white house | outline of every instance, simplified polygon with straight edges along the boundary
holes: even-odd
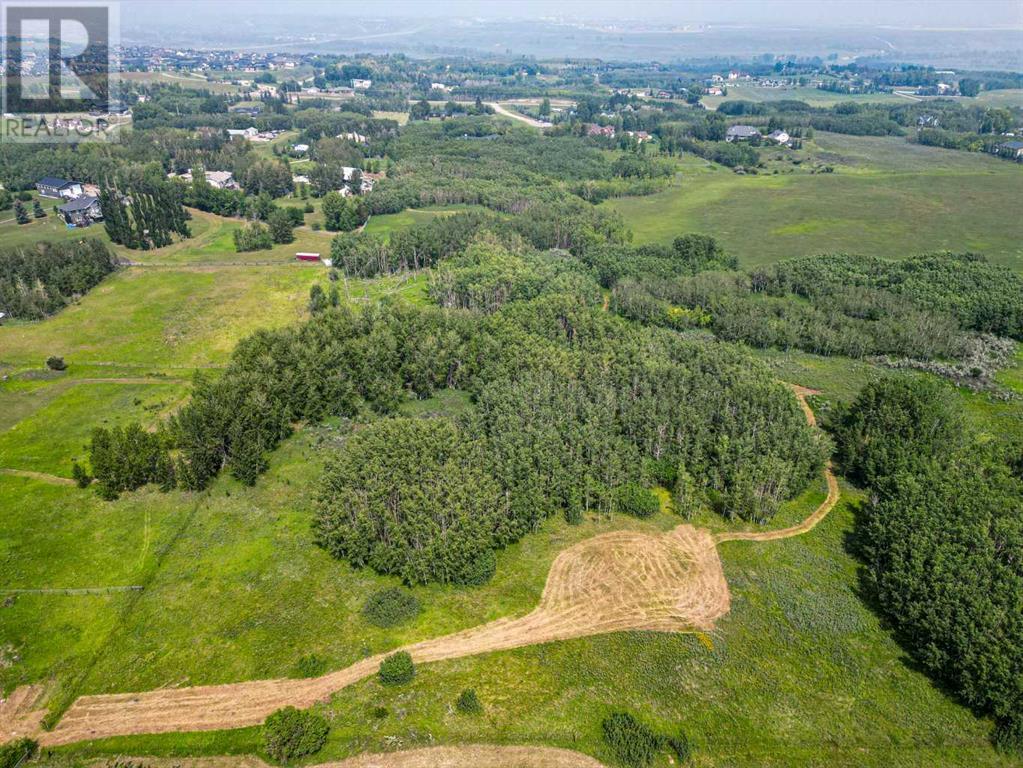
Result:
[[[791,137],[784,130],[775,130],[769,134],[767,138],[779,144],[787,144],[790,140]]]
[[[293,147],[293,151],[300,154],[303,154],[309,151],[309,145],[305,144],[295,144]]]
[[[364,90],[369,89],[372,85],[372,80],[368,79],[352,79],[351,83],[353,88],[357,90]]]
[[[257,136],[259,132],[255,127],[249,127],[244,129],[227,129],[227,133],[230,138],[234,138],[251,139]]]

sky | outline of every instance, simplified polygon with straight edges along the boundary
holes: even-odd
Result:
[[[533,19],[552,17],[583,20],[636,21],[664,24],[754,24],[768,26],[830,26],[859,25],[922,28],[1023,28],[1023,0],[376,0],[372,2],[344,0],[219,0],[122,0],[122,14],[143,13],[157,23],[161,18],[178,21],[188,17],[200,22],[212,7],[218,15],[249,12],[295,17],[426,18],[478,17],[490,19]]]

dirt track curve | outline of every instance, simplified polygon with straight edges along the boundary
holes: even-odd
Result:
[[[716,547],[717,542],[737,539],[768,540],[798,535],[811,529],[833,507],[838,495],[837,483],[828,468],[829,498],[800,526],[765,533],[712,535],[709,531],[682,524],[664,535],[619,531],[596,536],[562,551],[553,563],[538,607],[524,617],[500,619],[477,627],[404,647],[418,664],[537,644],[625,630],[677,632],[713,629],[715,621],[730,609],[730,595]],[[76,700],[51,732],[39,727],[44,711],[36,706],[41,690],[30,685],[17,689],[8,700],[0,703],[0,740],[30,734],[46,747],[118,735],[222,729],[256,725],[278,708],[289,705],[304,708],[328,699],[335,692],[374,674],[385,654],[378,654],[326,675],[307,679],[278,679],[131,693],[84,696]],[[796,394],[812,425],[814,417],[804,399],[808,391],[796,388]]]

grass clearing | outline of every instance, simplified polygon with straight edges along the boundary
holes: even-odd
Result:
[[[686,173],[670,190],[644,197],[620,198],[603,204],[622,213],[637,243],[667,242],[683,232],[701,232],[713,235],[747,267],[787,258],[829,252],[861,253],[895,258],[935,250],[969,250],[985,254],[993,261],[1023,272],[1023,224],[1013,203],[1021,180],[1019,167],[990,158],[907,144],[901,139],[858,141],[825,137],[819,145],[822,157],[845,161],[849,166],[830,174],[801,173],[743,176],[724,169]],[[895,172],[880,172],[864,160],[879,144],[895,154],[904,153],[901,168]],[[931,158],[938,164],[934,169],[925,167]]]
[[[450,205],[427,207],[416,209],[407,209],[399,213],[378,215],[370,218],[364,228],[364,233],[389,239],[392,233],[427,223],[438,217],[470,210],[483,210],[482,206],[466,205]]]

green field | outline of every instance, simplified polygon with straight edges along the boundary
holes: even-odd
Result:
[[[311,543],[309,524],[317,478],[325,453],[345,432],[337,423],[302,430],[271,456],[271,469],[251,490],[223,475],[205,495],[144,490],[110,503],[85,490],[0,474],[0,501],[15,513],[0,520],[0,585],[23,590],[145,586],[144,591],[95,594],[19,594],[0,624],[0,648],[15,649],[20,661],[0,671],[4,690],[26,681],[45,682],[49,705],[59,711],[77,695],[292,675],[300,658],[314,653],[325,669],[339,668],[370,654],[507,615],[521,615],[537,602],[552,558],[575,541],[619,527],[666,531],[680,520],[666,511],[644,522],[623,516],[568,526],[558,519],[499,554],[496,579],[474,590],[433,585],[415,589],[426,611],[410,625],[385,631],[368,625],[358,613],[370,592],[396,581],[334,561]],[[710,636],[627,633],[535,647],[423,667],[411,688],[394,690],[369,680],[340,693],[324,710],[334,722],[331,739],[317,761],[378,749],[464,741],[553,744],[608,758],[599,733],[600,717],[613,708],[627,708],[667,731],[684,726],[705,765],[895,765],[1010,765],[988,746],[988,723],[973,716],[906,664],[898,644],[856,593],[858,563],[845,548],[853,511],[845,503],[810,535],[784,542],[723,545],[722,555],[733,595],[732,610]],[[173,406],[186,387],[182,381],[118,382],[117,377],[222,364],[236,340],[251,328],[298,319],[311,280],[323,271],[290,267],[202,267],[131,268],[108,279],[76,306],[45,322],[0,328],[0,346],[14,376],[0,387],[0,413],[17,412],[0,439],[0,465],[64,475],[92,426],[134,419],[151,423]],[[254,750],[257,730],[119,739],[61,749],[75,759],[91,754],[212,754]],[[779,357],[778,374],[847,399],[876,368],[848,361]],[[475,687],[487,710],[481,719],[453,715],[449,706],[464,687]],[[777,524],[798,520],[821,501],[822,490],[816,486],[781,511]],[[58,345],[73,365],[63,377],[37,373],[42,356]],[[410,413],[425,415],[464,408],[464,398],[446,396],[415,405]],[[415,297],[423,284],[389,282],[364,286],[369,296],[394,289]],[[705,511],[695,523],[723,529],[730,524]],[[369,717],[373,707],[386,707],[386,717]],[[192,322],[178,322],[186,306]]]
[[[392,233],[431,221],[437,217],[468,210],[483,210],[480,206],[462,205],[451,205],[447,206],[436,206],[417,209],[407,209],[399,213],[378,215],[371,217],[364,227],[364,233],[383,237],[388,240]]]
[[[802,101],[814,107],[826,107],[845,102],[894,104],[905,103],[906,99],[890,93],[846,94],[832,92],[812,87],[799,86],[780,88],[772,88],[732,83],[723,83],[727,90],[727,96],[705,96],[700,100],[710,109],[716,109],[723,103],[729,101],[742,101],[765,102],[784,100],[795,100]]]
[[[971,250],[986,254],[992,260],[1023,272],[1023,223],[1015,202],[1023,177],[1020,166],[989,157],[909,144],[903,138],[845,137],[818,133],[814,148],[803,153],[833,166],[835,172],[813,174],[794,169],[791,173],[743,175],[701,162],[689,162],[671,189],[651,196],[616,199],[603,204],[621,212],[637,243],[668,242],[680,233],[693,231],[714,235],[747,266],[767,263],[785,258],[825,252],[859,253],[895,257],[936,250]],[[777,151],[764,150],[765,157],[772,158]]]
[[[239,340],[259,328],[280,327],[305,319],[310,286],[329,283],[324,265],[296,263],[295,251],[329,252],[332,234],[299,227],[294,244],[238,255],[232,235],[242,222],[193,211],[192,238],[150,252],[116,250],[133,261],[53,318],[0,325],[0,590],[20,590],[0,608],[0,694],[26,683],[41,684],[49,711],[59,714],[76,696],[298,675],[299,660],[314,655],[322,672],[342,668],[365,656],[529,610],[538,602],[553,558],[573,543],[611,530],[667,531],[683,521],[665,508],[648,519],[593,517],[574,527],[557,517],[498,554],[496,577],[479,588],[432,585],[413,588],[425,611],[407,625],[384,630],[369,624],[359,613],[368,595],[398,581],[333,559],[313,544],[311,524],[322,463],[353,429],[346,421],[304,426],[269,456],[270,470],[250,489],[223,473],[203,494],[145,488],[109,502],[65,482],[94,428],[136,421],[153,428],[187,398],[194,371],[223,368]],[[728,542],[720,550],[732,597],[731,610],[709,634],[616,633],[422,666],[409,687],[385,688],[372,678],[345,690],[318,708],[333,722],[329,742],[311,762],[429,744],[479,742],[562,746],[614,763],[601,736],[600,721],[609,711],[627,709],[666,734],[685,728],[701,766],[1010,766],[990,745],[990,722],[971,713],[916,668],[863,593],[853,531],[860,491],[843,485],[843,502],[808,535],[777,542]],[[764,152],[771,174],[744,177],[690,156],[680,158],[673,188],[657,195],[606,202],[623,215],[637,242],[666,242],[688,230],[713,234],[747,266],[825,250],[896,256],[941,248],[976,250],[1023,271],[1023,223],[1017,213],[1020,167],[986,157],[917,146],[903,140],[821,135],[800,153]],[[119,738],[57,749],[46,763],[77,766],[89,757],[218,755],[259,751],[259,730]],[[754,352],[782,380],[822,389],[822,401],[847,400],[882,369],[862,361],[769,350]],[[1023,410],[1018,401],[960,392],[972,425],[992,437],[1023,437]],[[345,301],[365,302],[387,295],[424,303],[428,275],[340,283]],[[382,237],[467,207],[451,205],[373,217],[364,230]],[[405,415],[459,414],[471,406],[465,393],[447,391],[427,401],[407,401]],[[804,518],[826,495],[821,480],[783,507],[773,522],[779,528]],[[0,222],[0,237],[28,243],[56,234],[47,220],[20,227]],[[485,709],[479,718],[456,714],[454,700],[467,687],[475,688]],[[998,378],[1003,387],[1023,393],[1023,350]],[[692,522],[716,530],[747,528],[704,509]],[[62,355],[70,366],[63,374],[44,370],[48,355]],[[809,173],[828,164],[835,173]]]

